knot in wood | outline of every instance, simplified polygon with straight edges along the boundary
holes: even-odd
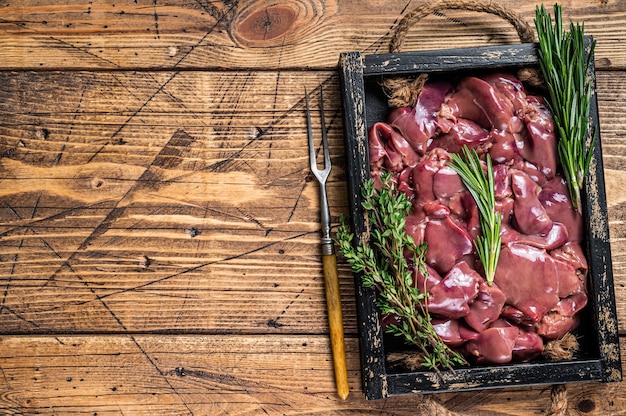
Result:
[[[92,188],[101,188],[104,184],[104,180],[98,177],[95,177],[91,179],[91,183],[90,184]]]
[[[577,406],[578,410],[582,413],[590,413],[594,411],[596,407],[595,403],[593,400],[589,399],[584,399],[579,402]]]
[[[272,6],[260,8],[245,16],[238,23],[235,29],[239,36],[243,39],[254,44],[264,43],[275,39],[287,34],[294,25],[297,18],[296,10],[286,5],[274,5]]]
[[[282,47],[289,45],[302,44],[307,34],[323,30],[325,20],[335,15],[337,8],[336,0],[326,0],[322,2],[315,0],[278,0],[273,2],[257,1],[242,2],[238,7],[228,29],[232,39],[241,46],[248,47],[268,48],[277,46]],[[273,53],[273,49],[265,49],[266,53]]]

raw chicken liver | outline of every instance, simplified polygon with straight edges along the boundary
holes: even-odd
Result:
[[[545,341],[556,339],[578,326],[580,310],[587,304],[586,281],[587,263],[580,245],[583,239],[582,217],[572,206],[564,180],[560,175],[553,119],[542,98],[527,93],[522,83],[513,74],[496,72],[480,76],[464,78],[455,83],[435,81],[426,83],[414,106],[392,110],[388,118],[371,125],[369,132],[370,173],[375,180],[385,171],[392,173],[394,185],[412,201],[412,208],[406,222],[406,229],[416,242],[427,242],[428,248],[426,256],[428,276],[415,272],[414,283],[420,290],[428,292],[428,307],[436,331],[447,344],[477,363],[504,363],[530,360],[541,354]],[[494,162],[496,209],[503,214],[501,253],[493,285],[487,285],[472,242],[480,233],[479,215],[475,202],[454,170],[449,167],[450,153],[459,153],[464,146],[475,149],[482,158],[488,152]],[[397,317],[384,316],[383,325],[397,322]]]

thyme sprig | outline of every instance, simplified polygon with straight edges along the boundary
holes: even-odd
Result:
[[[363,189],[363,206],[370,229],[369,241],[361,241],[354,247],[353,242],[354,236],[350,231],[345,218],[341,218],[336,238],[341,251],[354,272],[362,276],[363,286],[378,290],[377,305],[382,314],[390,314],[398,318],[398,324],[387,324],[386,331],[391,334],[403,338],[405,342],[418,348],[423,358],[422,365],[426,368],[439,372],[441,368],[452,369],[455,364],[465,364],[466,360],[459,354],[449,348],[437,334],[431,322],[431,318],[427,307],[427,293],[414,285],[413,276],[415,269],[427,277],[425,262],[426,244],[416,245],[412,237],[405,232],[406,218],[412,205],[404,193],[397,191],[391,180],[391,175],[386,173],[381,175],[382,189],[375,189],[372,180],[367,181]]]
[[[595,41],[591,42],[589,55],[585,53],[584,25],[570,23],[569,32],[563,30],[561,6],[554,4],[554,26],[550,15],[543,6],[537,6],[535,22],[539,41],[539,64],[549,93],[548,105],[553,114],[558,136],[558,152],[574,208],[581,212],[581,191],[584,179],[589,169],[594,143],[595,131],[587,145],[587,137],[592,90],[592,86],[587,74],[595,46]]]
[[[452,161],[448,165],[457,172],[477,204],[481,229],[481,234],[474,241],[474,246],[484,268],[487,284],[491,286],[493,282],[501,248],[501,239],[500,234],[502,215],[495,208],[495,195],[493,169],[490,156],[486,153],[486,172],[484,172],[478,155],[474,149],[470,150],[467,146],[463,146],[462,155],[456,154],[451,154]]]

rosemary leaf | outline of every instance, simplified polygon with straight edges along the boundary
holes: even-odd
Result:
[[[587,135],[588,131],[592,86],[587,75],[595,47],[595,41],[591,42],[589,54],[585,53],[584,25],[570,23],[568,32],[563,30],[561,5],[554,4],[554,25],[550,15],[543,6],[537,6],[535,21],[539,42],[538,54],[540,67],[548,90],[548,105],[553,115],[558,136],[558,153],[574,208],[580,212],[582,208],[580,192],[582,188],[584,179],[588,171],[595,140],[595,131],[587,145]]]
[[[467,146],[463,146],[462,155],[451,154],[452,161],[448,165],[457,172],[473,197],[478,207],[481,230],[481,235],[475,239],[474,246],[484,268],[487,284],[491,286],[493,282],[501,248],[501,241],[500,232],[502,216],[495,208],[495,196],[493,170],[490,156],[486,153],[486,173],[484,172],[478,155],[474,149],[470,150]]]

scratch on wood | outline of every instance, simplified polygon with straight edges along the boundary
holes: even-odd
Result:
[[[157,9],[157,0],[153,0],[154,18],[154,22],[156,37],[156,39],[160,39],[159,26],[159,17]]]
[[[277,102],[279,85],[281,73],[279,70],[277,73],[276,80],[274,86],[274,93],[272,107],[272,118],[274,118],[276,114]],[[271,168],[272,156],[272,142],[270,136],[270,142],[268,147],[267,158],[266,171],[268,175]],[[282,47],[281,49],[281,53],[279,56],[279,64],[280,62],[280,55],[282,55]],[[261,130],[258,129],[260,134]]]
[[[303,184],[300,188],[291,210],[290,211],[287,217],[286,222],[289,223],[297,208],[300,200],[302,196],[307,183],[311,181],[311,177],[307,173],[307,176]]]
[[[44,286],[55,279],[56,275],[66,266],[71,268],[71,263],[79,253],[86,249],[92,241],[101,236],[108,231],[111,225],[125,213],[127,207],[119,207],[123,202],[127,200],[139,190],[145,189],[149,187],[158,189],[161,185],[161,175],[151,170],[152,165],[161,166],[174,167],[181,163],[181,155],[184,149],[193,142],[194,138],[181,130],[177,130],[138,179],[117,202],[113,208],[109,211],[105,217],[69,256],[63,263],[48,279]],[[186,144],[184,148],[177,145]]]
[[[11,308],[5,305],[3,305],[1,309],[0,307],[0,312],[5,311],[12,315],[16,318],[22,321],[27,323],[33,327],[36,328],[41,328],[40,325],[33,321],[26,318],[22,315],[18,313]]]
[[[72,270],[74,274],[78,279],[94,296],[104,308],[110,316],[114,319],[125,334],[129,336],[130,339],[150,364],[156,371],[173,393],[181,402],[188,412],[189,414],[193,415],[193,412],[170,381],[160,369],[144,348],[139,343],[134,336],[130,334],[126,326],[105,301],[82,277]],[[68,267],[71,267],[68,263]],[[5,309],[9,309],[5,307]]]
[[[200,370],[191,369],[183,367],[177,367],[167,373],[169,375],[174,375],[178,377],[193,377],[223,385],[238,387],[243,391],[250,394],[256,390],[264,390],[268,388],[266,384],[254,381],[242,379],[231,375]],[[271,386],[275,390],[280,387],[275,386]]]
[[[143,347],[139,343],[133,335],[129,335],[131,340],[147,360],[152,367],[156,370],[159,375],[165,382],[172,392],[180,401],[190,415],[194,414],[193,412],[187,403],[172,384],[169,379],[163,371],[158,367],[154,361]],[[128,333],[128,331],[125,332]]]
[[[232,8],[227,12],[224,12],[214,5],[211,1],[207,1],[206,3],[202,3],[198,0],[197,0],[197,4],[201,6],[208,14],[217,20],[221,20],[225,18],[228,12],[229,12],[233,9],[234,5],[230,7]]]
[[[251,222],[259,227],[259,228],[268,232],[268,227],[267,227],[260,221],[255,218],[240,207],[237,207],[237,211],[242,214],[242,215],[247,221]]]
[[[182,54],[181,58],[174,64],[174,68],[181,64],[184,60],[200,46],[218,26],[221,22],[230,17],[236,9],[238,2],[234,1],[229,9],[225,12],[223,12],[214,6],[209,2],[205,5],[201,5],[210,15],[216,19],[215,24],[200,38],[198,42],[191,46],[187,52]]]
[[[41,242],[46,249],[50,251],[53,255],[59,259],[63,258],[44,238],[40,237],[33,227],[28,224],[24,226],[24,234],[25,236],[26,230],[30,231],[32,234],[38,236],[39,241]],[[8,293],[8,289],[10,282],[10,276],[12,276],[19,256],[19,252],[22,247],[24,241],[23,237],[18,244],[18,252],[14,256],[14,261],[11,267],[11,271],[6,285],[2,303],[4,306],[6,297]],[[41,199],[41,194],[39,194],[33,205],[31,212],[30,220],[32,221],[34,218]],[[9,204],[5,201],[5,205],[9,210],[19,221],[23,221],[23,219],[15,209]]]
[[[104,144],[99,148],[99,149],[95,151],[87,161],[87,163],[91,163],[106,147],[109,143],[108,142]]]
[[[271,327],[278,328],[284,326],[284,324],[278,322],[281,318],[281,317],[285,315],[287,311],[300,297],[304,291],[309,285],[307,283],[306,286],[300,290],[300,292],[296,294],[296,295],[285,307],[280,313],[280,315],[274,319],[272,319],[268,320],[267,325]]]
[[[16,253],[13,257],[11,268],[8,276],[7,276],[4,290],[2,299],[0,302],[0,312],[4,306],[6,302],[6,300],[14,273],[14,270],[17,263],[18,258],[18,254]],[[18,252],[21,248],[23,243],[23,239],[22,238],[18,247]]]
[[[76,108],[73,115],[72,121],[65,139],[65,143],[69,142],[71,136],[84,98],[86,88],[87,87],[83,86]],[[36,129],[36,137],[44,140],[48,140],[49,133],[47,129],[41,128]],[[66,144],[63,144],[60,151],[57,155],[53,164],[54,165],[59,165],[64,153],[66,148]]]
[[[113,66],[113,67],[117,68],[121,67],[117,63],[97,55],[83,48],[74,45],[56,37],[51,36],[48,38],[62,45],[81,52]],[[37,33],[39,31],[33,30],[33,32]]]
[[[11,283],[12,278],[14,274],[15,268],[17,264],[19,256],[19,253],[23,245],[24,239],[22,236],[18,244],[17,253],[14,254],[13,259],[8,277],[5,286],[2,300],[0,304],[0,311],[4,307]],[[19,214],[5,201],[5,205],[14,216],[20,220],[22,219]],[[33,216],[37,208],[33,208],[32,214]],[[39,199],[37,200],[35,204],[37,207]],[[26,229],[22,235],[25,236]]]
[[[167,85],[175,78],[180,74],[180,71],[176,71],[164,82],[145,100],[142,103],[122,124],[110,137],[111,141],[118,136],[125,127],[146,107],[158,94],[162,92]],[[92,157],[90,160],[94,158]]]
[[[254,144],[263,141],[269,135],[273,128],[291,117],[294,112],[301,112],[304,108],[304,97],[303,97],[291,107],[282,113],[280,116],[273,118],[271,122],[263,129],[257,127],[257,134],[240,147],[216,162],[201,169],[201,171],[220,172],[226,171],[232,167],[237,159],[250,147]],[[171,179],[169,181],[179,180],[194,173],[186,173]],[[323,81],[321,85],[324,85],[332,80],[336,76],[332,76]],[[291,218],[296,207],[295,204],[286,221],[288,222]],[[239,89],[243,90],[243,86],[239,86]]]
[[[1,365],[0,367],[0,372],[2,375],[4,381],[5,387],[6,385],[6,390],[11,390],[13,389],[10,383],[9,384],[9,379],[8,379],[4,370]]]
[[[102,207],[111,202],[111,200],[106,200],[91,204],[90,204],[73,207],[66,209],[49,216],[40,218],[35,220],[35,219],[26,223],[7,230],[1,233],[0,232],[0,237],[6,236],[11,234],[15,232],[20,229],[30,227],[44,222],[56,220],[65,218],[69,215],[77,212],[83,210],[98,209]]]
[[[281,240],[271,242],[252,249],[248,251],[224,258],[196,265],[172,274],[131,287],[118,290],[99,295],[98,300],[107,298],[113,296],[139,290],[166,281],[200,270],[211,265],[222,263],[237,259],[263,250],[278,244],[297,239],[311,234],[312,232],[307,231]],[[84,305],[92,302],[97,299],[91,299],[75,303],[77,306]],[[61,308],[59,307],[59,305],[41,312],[47,312]]]

